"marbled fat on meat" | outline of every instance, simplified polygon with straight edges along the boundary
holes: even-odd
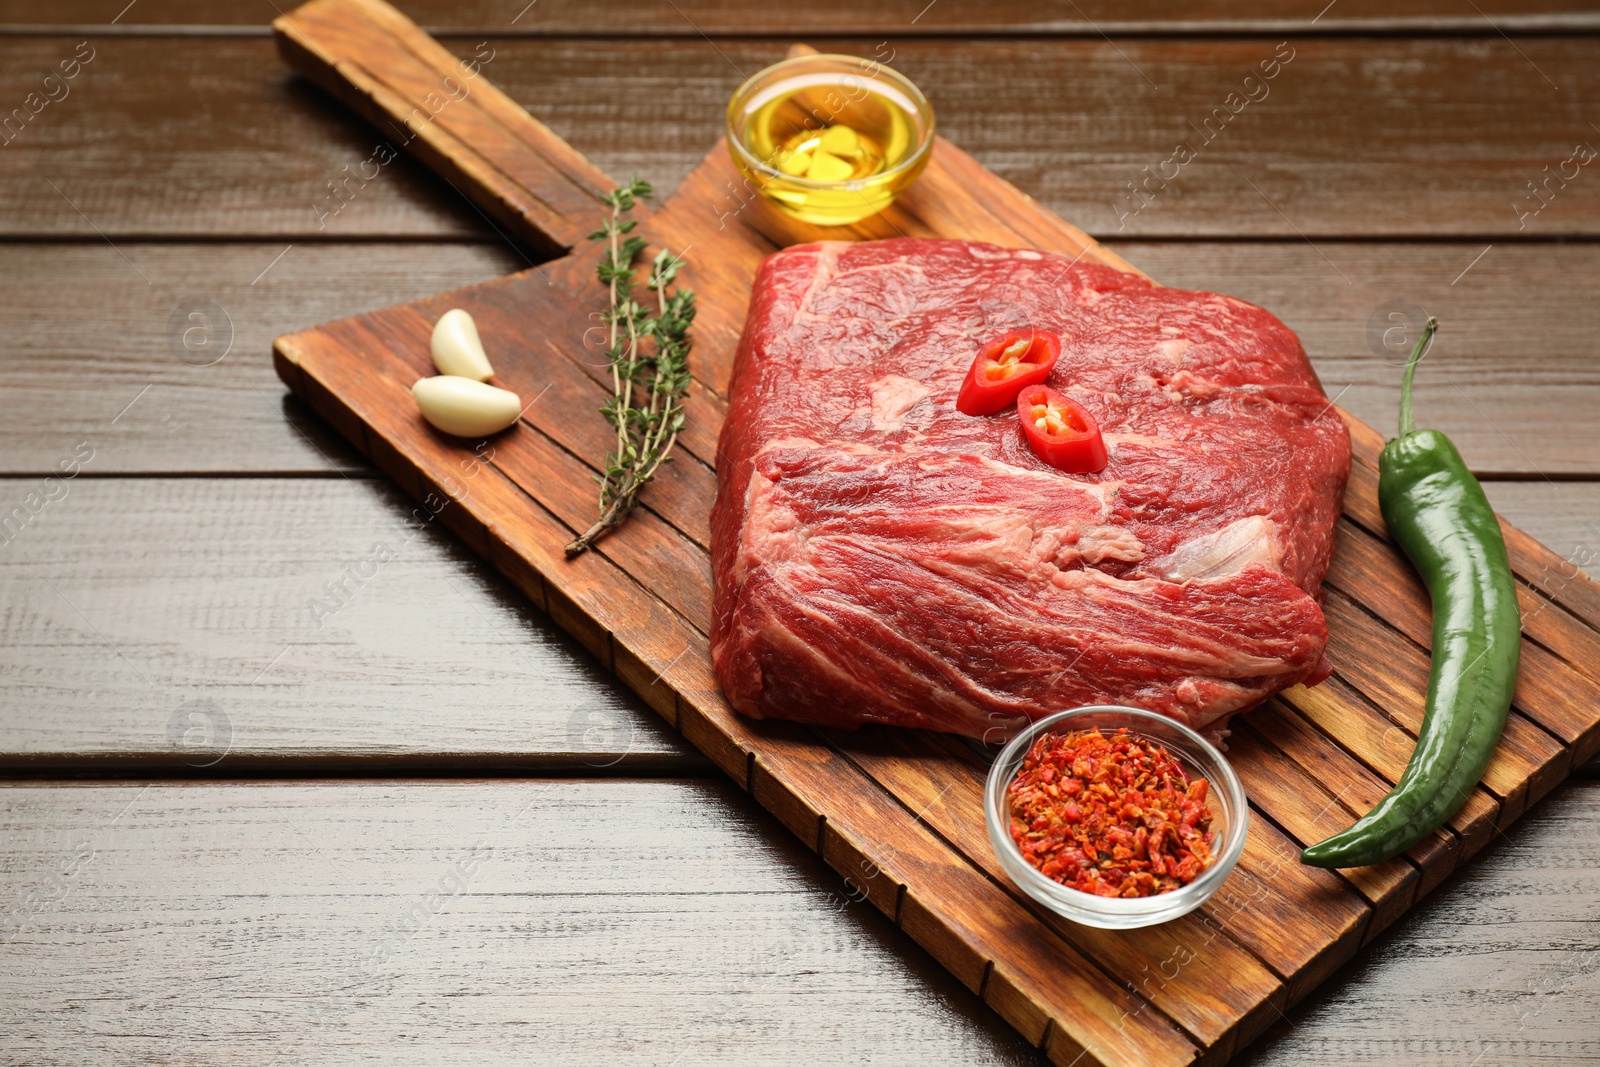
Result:
[[[1350,460],[1349,438],[1293,333],[1265,310],[1218,294],[1158,288],[1142,277],[1041,252],[956,241],[906,239],[801,245],[772,255],[759,271],[737,360],[718,458],[719,489],[712,522],[715,612],[711,654],[730,703],[743,714],[848,727],[875,721],[997,739],[1021,722],[1081,703],[1117,702],[1150,708],[1216,735],[1231,715],[1290,685],[1325,676],[1326,625],[1318,602]],[[1023,439],[1013,410],[978,419],[957,413],[953,401],[980,344],[1007,327],[1056,330],[1064,345],[1048,384],[1081,402],[1100,421],[1111,460],[1099,474],[1065,474],[1037,460]]]

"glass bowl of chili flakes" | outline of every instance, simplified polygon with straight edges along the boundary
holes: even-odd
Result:
[[[1008,743],[990,769],[984,798],[989,835],[999,862],[1016,885],[1038,902],[1075,923],[1107,929],[1130,929],[1170,921],[1199,907],[1217,891],[1239,861],[1248,829],[1249,811],[1242,785],[1219,751],[1192,729],[1162,715],[1127,706],[1097,705],[1070,709],[1037,721]]]

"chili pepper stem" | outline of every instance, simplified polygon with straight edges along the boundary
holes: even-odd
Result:
[[[1431,316],[1427,320],[1421,333],[1409,357],[1404,374],[1400,402],[1398,431],[1401,436],[1414,432],[1415,428],[1412,401],[1413,383],[1417,366],[1439,325],[1437,319]]]

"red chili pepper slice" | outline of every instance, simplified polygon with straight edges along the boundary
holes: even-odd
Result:
[[[1051,332],[1024,328],[1006,331],[1000,338],[984,346],[977,355],[960,389],[956,403],[957,410],[967,415],[980,416],[994,414],[1010,406],[1024,387],[1045,381],[1059,357],[1061,346],[1060,336]]]
[[[1108,454],[1099,428],[1093,416],[1078,402],[1045,386],[1038,385],[1024,389],[1017,399],[1017,409],[1024,436],[1034,453],[1045,462],[1068,473],[1087,473],[1100,471],[1108,464]]]

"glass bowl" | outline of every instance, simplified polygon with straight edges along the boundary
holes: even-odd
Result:
[[[1194,910],[1215,894],[1239,861],[1250,822],[1247,802],[1240,780],[1217,749],[1189,727],[1155,713],[1127,706],[1098,705],[1073,708],[1036,721],[1010,742],[992,764],[985,790],[985,813],[990,839],[1001,866],[1020,889],[1053,912],[1080,924],[1107,929],[1131,929],[1168,921]],[[1177,757],[1191,777],[1204,777],[1211,783],[1208,795],[1216,835],[1213,863],[1193,882],[1176,890],[1143,898],[1106,898],[1070,888],[1045,876],[1025,859],[1009,834],[1009,806],[1005,793],[1032,744],[1040,734],[1092,730],[1112,733],[1125,727],[1129,734],[1163,745]]]
[[[926,168],[935,135],[932,106],[913,82],[875,60],[836,54],[815,54],[786,59],[753,75],[731,96],[726,115],[729,152],[750,186],[781,210],[804,221],[829,225],[850,224],[886,208]],[[824,144],[814,143],[838,125],[846,128]]]

